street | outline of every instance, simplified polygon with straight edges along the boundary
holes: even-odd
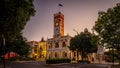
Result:
[[[81,63],[73,64],[69,63],[57,64],[45,64],[45,62],[41,61],[37,62],[39,61],[27,61],[21,62],[23,61],[20,61],[16,62],[6,62],[6,68],[107,68],[110,66],[106,64],[85,64]],[[3,66],[1,67],[3,68]]]

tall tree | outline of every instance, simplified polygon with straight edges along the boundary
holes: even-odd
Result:
[[[11,52],[12,51],[20,55],[21,56],[25,56],[23,55],[27,56],[29,52],[30,48],[30,45],[27,44],[27,42],[26,38],[22,36],[22,33],[21,33],[17,35],[14,39],[10,41],[6,41],[6,45],[7,49],[6,47],[6,52]]]
[[[98,34],[100,38],[102,43],[104,44],[108,44],[107,45],[106,47],[111,48],[113,48],[113,51],[116,50],[118,54],[118,59],[120,59],[120,3],[116,4],[116,6],[112,8],[109,8],[106,12],[102,11],[101,10],[98,14],[98,18],[96,22],[95,21],[95,26],[93,27],[94,29]]]
[[[0,0],[0,10],[1,8],[0,17],[0,41],[1,39],[0,43],[0,47],[4,48],[2,47],[3,43],[2,43],[4,38],[5,40],[9,41],[15,37],[15,36],[21,32],[22,29],[23,31],[25,24],[26,26],[26,22],[30,20],[30,17],[34,15],[35,11],[34,9],[33,0]],[[0,52],[2,52],[1,50]]]
[[[87,58],[88,54],[92,53],[97,51],[97,36],[96,36],[93,34],[92,34],[89,32],[88,31],[86,28],[85,31],[80,33],[81,34],[76,35],[71,39],[70,44],[70,48],[69,46],[70,50],[76,51],[81,54],[82,60],[85,58]]]

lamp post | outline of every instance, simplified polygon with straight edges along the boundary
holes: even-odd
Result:
[[[75,54],[76,56],[76,60],[78,60],[78,49],[76,49]],[[72,30],[74,31],[78,34],[76,35],[79,35],[78,31],[74,29]]]
[[[113,66],[114,64],[114,47],[112,48],[113,54],[112,60],[113,62]]]
[[[3,60],[4,66],[4,68],[5,68],[5,39],[4,35],[2,35],[3,43],[3,49],[4,49],[3,53],[3,57],[4,61]]]
[[[77,30],[73,29],[73,31],[74,31],[78,34],[79,34]]]

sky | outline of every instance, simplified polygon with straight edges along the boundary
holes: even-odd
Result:
[[[114,6],[118,3],[120,3],[120,0],[34,0],[34,7],[36,11],[35,16],[31,17],[30,21],[28,21],[23,31],[21,32],[23,32],[23,36],[27,38],[28,41],[40,41],[43,36],[45,40],[48,38],[52,38],[53,36],[54,30],[53,32],[54,26],[54,20],[53,15],[59,11],[63,13],[64,15],[64,34],[66,35],[68,34],[73,37],[73,36],[77,34],[73,29],[75,29],[78,33],[83,32],[85,28],[88,28],[89,31],[92,32],[91,30],[95,23],[95,21],[97,21],[98,16],[98,12],[101,11],[105,11],[109,8],[115,7]],[[60,10],[58,6],[59,3],[63,5],[63,7],[60,7]]]

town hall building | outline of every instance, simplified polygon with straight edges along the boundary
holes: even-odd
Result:
[[[46,47],[47,47],[46,59],[57,58],[68,58],[72,57],[70,56],[71,54],[69,53],[71,53],[68,47],[69,45],[70,47],[70,41],[71,37],[68,35],[64,35],[64,16],[61,12],[57,12],[59,13],[54,14],[54,33],[53,38],[49,38],[47,41]]]
[[[78,52],[76,51],[72,51],[69,49],[70,43],[70,41],[72,37],[68,35],[64,35],[64,15],[60,12],[56,13],[54,15],[54,33],[53,38],[51,38],[47,39],[46,48],[46,59],[61,58],[67,58],[73,60],[73,59],[76,60],[81,60],[81,55],[76,53]],[[95,58],[94,52],[93,54],[92,54],[88,56],[88,60],[91,61],[93,56]],[[87,29],[83,30],[86,32],[87,31],[88,33],[88,30]]]

